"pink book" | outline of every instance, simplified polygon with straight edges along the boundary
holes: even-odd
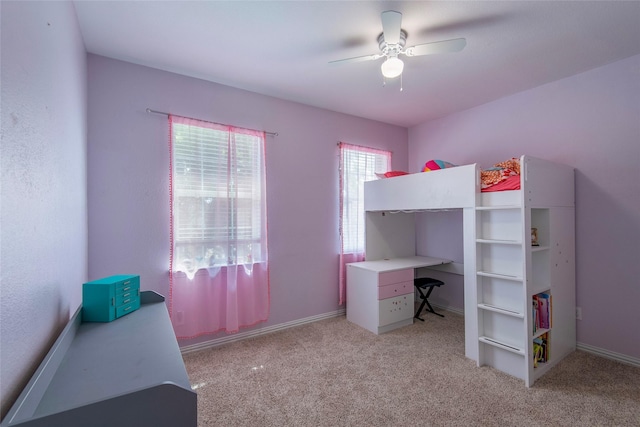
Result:
[[[548,294],[538,294],[538,310],[539,324],[541,328],[546,329],[550,329],[550,303],[549,305],[550,297]]]

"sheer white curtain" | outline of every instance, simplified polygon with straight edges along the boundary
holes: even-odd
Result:
[[[265,141],[264,133],[170,115],[170,149],[171,153],[170,184],[171,251],[170,256],[170,315],[178,338],[188,338],[219,331],[236,332],[241,328],[267,320],[269,313],[269,278],[267,242],[264,145]]]
[[[387,151],[354,145],[340,142],[339,146],[340,150],[340,230],[341,246],[339,262],[339,302],[341,306],[346,300],[346,263],[362,261],[365,257],[365,225],[364,202],[364,182],[377,179],[375,174],[388,172],[391,167],[391,152]]]

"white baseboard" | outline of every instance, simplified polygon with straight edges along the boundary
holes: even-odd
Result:
[[[447,306],[442,306],[437,304],[433,304],[431,305],[440,309],[444,310],[460,315],[464,317],[464,310],[453,307]]]
[[[578,342],[576,345],[576,349],[584,351],[602,357],[614,360],[619,362],[637,367],[640,367],[640,359],[630,356],[600,348]]]
[[[345,315],[346,311],[344,308],[336,311],[318,315],[270,326],[256,330],[238,333],[200,343],[186,346],[180,348],[181,353],[184,354],[218,346],[258,336],[263,335],[290,328],[326,319]]]

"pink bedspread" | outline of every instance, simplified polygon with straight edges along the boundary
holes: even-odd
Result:
[[[481,192],[490,192],[512,190],[520,190],[520,175],[515,175],[507,178],[495,184],[485,188],[482,188]]]
[[[519,159],[513,158],[506,161],[498,163],[492,168],[481,171],[481,191],[486,192],[512,190],[516,190],[520,189],[520,166]]]

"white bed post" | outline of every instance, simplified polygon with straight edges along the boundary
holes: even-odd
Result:
[[[475,208],[463,208],[463,236],[464,252],[464,294],[465,348],[465,356],[477,362],[479,357],[478,352],[478,319],[475,314],[477,311],[477,288],[476,265],[476,217]]]
[[[465,356],[477,362],[479,361],[478,330],[478,317],[472,314],[477,313],[477,278],[476,273],[477,267],[476,252],[476,236],[477,218],[475,208],[480,202],[480,168],[475,164],[475,202],[473,207],[469,207],[463,208],[463,224],[464,286]]]

